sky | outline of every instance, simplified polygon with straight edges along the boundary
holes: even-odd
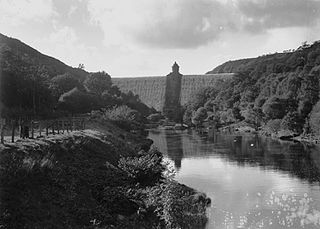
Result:
[[[305,41],[311,43],[320,39],[320,0],[0,0],[0,33],[20,40],[43,53],[54,57],[69,65],[76,67],[82,63],[87,71],[105,71],[112,76],[160,76],[168,74],[175,60],[180,66],[180,72],[184,74],[202,74],[229,60],[259,56],[265,54],[298,48]]]

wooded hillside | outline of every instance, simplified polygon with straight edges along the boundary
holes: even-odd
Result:
[[[1,114],[2,118],[13,119],[43,119],[89,112],[93,110],[104,109],[109,109],[115,106],[125,105],[145,115],[149,114],[149,108],[140,101],[139,97],[130,92],[128,93],[123,93],[112,83],[110,75],[103,71],[100,72],[90,73],[81,68],[73,68],[52,57],[45,55],[16,39],[7,37],[0,33],[0,58],[1,74],[0,82]]]
[[[297,133],[307,133],[312,132],[319,133],[320,115],[316,105],[319,100],[320,48],[320,42],[316,42],[311,45],[304,43],[302,46],[295,50],[252,58],[227,62],[217,67],[208,73],[224,73],[233,72],[238,74],[233,79],[228,81],[213,88],[207,88],[198,92],[185,108],[184,121],[191,123],[197,123],[200,116],[202,120],[209,118],[215,120],[222,124],[234,123],[244,121],[253,125],[257,128],[263,126],[269,129],[275,127],[279,130],[288,130]]]

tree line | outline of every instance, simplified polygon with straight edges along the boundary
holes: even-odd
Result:
[[[146,116],[151,112],[150,108],[141,102],[138,96],[130,92],[127,93],[121,92],[117,86],[112,84],[110,75],[103,71],[100,72],[88,73],[86,77],[80,77],[69,72],[61,74],[52,75],[53,69],[46,65],[40,65],[37,63],[33,63],[32,59],[25,60],[25,58],[15,54],[9,50],[1,50],[1,66],[2,64],[1,73],[0,95],[1,101],[1,117],[6,119],[15,120],[22,119],[26,120],[37,119],[51,119],[64,116],[69,116],[86,113],[96,110],[110,109],[116,106],[124,105]]]
[[[232,79],[217,83],[215,87],[203,88],[196,93],[184,108],[184,122],[191,125],[196,125],[208,119],[214,120],[221,125],[225,125],[242,122],[250,124],[257,129],[262,127],[271,133],[286,130],[297,134],[306,133],[311,133],[320,134],[320,113],[319,90],[320,64],[320,42],[316,42],[311,45],[304,44],[292,53],[278,53],[255,58],[226,62],[209,73],[237,72]]]

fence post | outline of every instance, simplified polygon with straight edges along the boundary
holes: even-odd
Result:
[[[59,126],[60,122],[61,121],[57,120],[57,132],[59,135]]]
[[[41,137],[42,131],[42,121],[39,121],[39,137]]]
[[[71,117],[70,122],[70,129],[72,133],[73,130],[73,121]]]
[[[18,130],[20,138],[22,138],[23,135],[22,130],[22,122],[21,118],[19,118],[18,125]]]
[[[12,131],[11,138],[11,142],[14,143],[15,133],[15,120],[13,120],[12,123]]]
[[[1,134],[0,132],[1,138],[1,144],[4,144],[4,132],[5,122],[4,121],[6,120],[2,119],[0,121],[0,126],[1,124],[0,128]]]
[[[31,122],[31,138],[34,139],[34,123],[32,119]]]
[[[55,135],[55,128],[54,130],[55,120],[52,124],[52,134]]]

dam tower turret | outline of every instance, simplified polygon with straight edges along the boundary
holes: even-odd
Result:
[[[181,110],[180,96],[181,92],[181,87],[182,75],[179,71],[179,66],[175,61],[172,67],[172,72],[167,75],[166,78],[165,98],[163,110],[163,114],[168,118],[173,121],[179,122]]]

